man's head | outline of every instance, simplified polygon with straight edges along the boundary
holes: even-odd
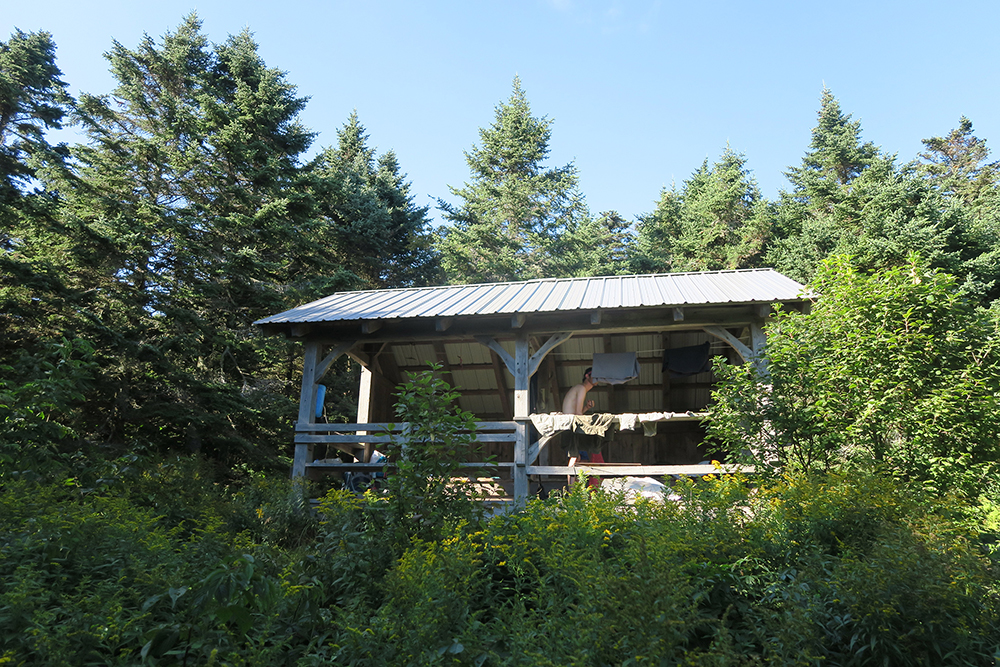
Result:
[[[592,367],[588,367],[585,371],[582,382],[587,382],[588,380],[592,381],[591,376],[592,371]]]

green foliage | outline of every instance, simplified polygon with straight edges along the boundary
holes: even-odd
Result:
[[[439,207],[452,226],[442,231],[438,246],[446,279],[451,283],[492,282],[573,275],[577,248],[574,235],[586,212],[583,196],[579,193],[577,169],[571,164],[555,168],[544,168],[543,163],[549,151],[551,120],[533,116],[520,80],[515,77],[510,99],[496,107],[496,117],[492,126],[480,130],[481,144],[465,154],[472,180],[462,188],[449,188],[462,202],[456,206],[439,199]]]
[[[14,366],[0,366],[4,377],[0,377],[0,468],[36,465],[57,453],[66,441],[73,442],[79,436],[74,427],[81,418],[85,393],[95,373],[93,350],[83,339],[63,340],[46,345],[39,343],[38,347],[45,350],[44,354],[34,355],[23,352]]]
[[[710,168],[707,160],[680,189],[664,189],[655,211],[641,219],[638,225],[637,264],[644,271],[697,271],[745,268],[758,266],[763,252],[770,238],[773,212],[763,199],[754,179],[746,167],[746,158],[727,147],[719,161]]]
[[[51,147],[44,137],[45,130],[61,128],[69,98],[66,92],[67,84],[60,79],[62,74],[55,62],[55,45],[49,32],[25,33],[16,29],[7,42],[0,42],[0,248],[8,249],[11,240],[6,231],[14,221],[12,210],[25,200],[23,190],[35,175],[37,167],[49,159],[60,160],[66,153],[61,147]]]
[[[576,235],[580,256],[574,275],[581,276],[628,275],[635,273],[634,259],[636,244],[636,238],[629,223],[622,218],[616,211],[607,211],[596,217],[589,216],[580,223]]]
[[[320,178],[320,207],[336,234],[338,253],[344,266],[360,278],[365,286],[372,288],[428,285],[438,282],[437,258],[431,251],[426,207],[416,206],[394,152],[389,151],[378,157],[368,146],[368,135],[353,111],[338,135],[338,146],[325,149],[310,167]]]
[[[295,348],[280,340],[260,338],[252,321],[344,287],[421,284],[434,277],[435,265],[426,231],[426,208],[415,207],[396,156],[390,151],[375,159],[356,120],[344,131],[340,147],[307,166],[300,161],[314,138],[298,119],[305,103],[284,73],[265,64],[248,30],[212,46],[193,14],[158,41],[146,35],[134,49],[115,42],[107,55],[116,86],[111,95],[83,94],[77,104],[65,94],[50,35],[16,33],[0,47],[0,321],[6,335],[0,343],[0,365],[17,367],[26,353],[42,365],[50,341],[84,339],[93,348],[94,374],[87,393],[88,410],[76,413],[77,444],[110,443],[123,450],[139,444],[201,452],[228,462],[273,465],[286,436],[281,427],[294,413],[297,387],[288,370],[295,362]],[[43,132],[57,128],[70,111],[88,141],[69,149],[47,145]],[[336,413],[351,409],[352,389],[339,386],[355,373],[343,362],[332,369]]]
[[[476,525],[444,524],[435,539],[398,542],[383,500],[333,490],[322,499],[311,540],[288,540],[295,527],[311,520],[272,510],[290,484],[248,473],[240,490],[213,484],[204,463],[137,458],[120,461],[101,485],[84,486],[89,472],[66,485],[4,479],[0,501],[0,655],[13,664],[516,665],[531,664],[858,665],[989,664],[1000,641],[1000,613],[989,507],[910,490],[883,476],[790,476],[752,485],[746,478],[711,476],[674,485],[680,501],[626,503],[624,499],[577,484],[568,492]],[[253,530],[231,516],[249,513],[287,526]],[[191,493],[179,491],[186,477]]]
[[[474,415],[457,407],[458,392],[439,377],[440,366],[431,364],[430,371],[412,375],[409,380],[401,385],[397,393],[396,414],[408,426],[402,437],[395,437],[386,447],[388,456],[396,468],[387,476],[388,508],[394,529],[409,538],[437,539],[447,527],[466,522],[474,522],[481,516],[482,507],[473,486],[458,478],[471,447],[475,443],[476,419]]]
[[[985,140],[974,136],[972,122],[963,115],[957,127],[945,137],[934,137],[922,140],[925,150],[917,156],[921,160],[920,171],[935,187],[949,198],[967,206],[976,206],[986,196],[1000,185],[1000,161],[987,162],[990,152]]]
[[[995,470],[1000,432],[997,404],[1000,355],[996,326],[961,296],[954,277],[921,268],[915,258],[907,268],[888,269],[866,276],[856,271],[845,258],[825,263],[812,287],[821,295],[807,316],[785,311],[770,325],[767,352],[769,376],[760,376],[749,366],[717,368],[723,382],[715,392],[709,433],[726,450],[765,468],[775,465],[791,470],[876,469],[893,476],[942,489],[956,488],[974,493]]]

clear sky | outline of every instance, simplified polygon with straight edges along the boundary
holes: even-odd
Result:
[[[212,43],[249,27],[267,64],[284,70],[301,95],[311,98],[301,120],[318,135],[314,149],[329,144],[354,108],[378,152],[395,149],[418,205],[431,205],[470,178],[463,153],[478,141],[478,129],[493,122],[495,105],[509,97],[513,76],[519,75],[534,114],[553,120],[550,167],[574,162],[591,211],[617,210],[627,219],[652,211],[662,188],[685,180],[706,158],[714,162],[727,144],[744,155],[765,196],[772,199],[786,186],[785,169],[798,164],[809,142],[824,84],[832,90],[845,112],[862,121],[863,137],[908,162],[922,149],[920,139],[947,134],[965,114],[1000,159],[1000,58],[997,51],[1000,4],[997,0],[901,1],[718,0],[714,2],[636,0],[367,0],[285,1],[163,0],[147,3],[119,0],[8,0],[0,14],[1,40],[16,27],[25,31],[48,30],[55,38],[59,65],[73,92],[108,93],[114,87],[103,56],[115,39],[132,49],[145,33],[157,38],[176,27],[187,13],[196,10]]]

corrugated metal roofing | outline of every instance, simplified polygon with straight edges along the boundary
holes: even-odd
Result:
[[[517,282],[341,292],[260,320],[255,324],[303,323],[504,314],[626,308],[639,307],[788,302],[803,299],[804,286],[771,269],[747,269],[728,271],[559,279],[545,279]]]

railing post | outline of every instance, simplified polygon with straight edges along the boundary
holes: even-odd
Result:
[[[320,347],[319,342],[307,342],[305,345],[299,411],[297,423],[302,424],[306,423],[310,424],[315,423],[315,408],[317,388],[315,378],[316,368],[319,361]],[[305,477],[306,465],[312,454],[313,445],[296,442],[292,470],[292,479]]]
[[[519,333],[515,341],[514,370],[514,418],[516,425],[516,435],[514,451],[514,464],[513,473],[515,505],[520,507],[524,505],[529,494],[527,471],[527,452],[529,431],[527,425],[529,418],[529,379],[529,348],[528,337],[526,333]]]

